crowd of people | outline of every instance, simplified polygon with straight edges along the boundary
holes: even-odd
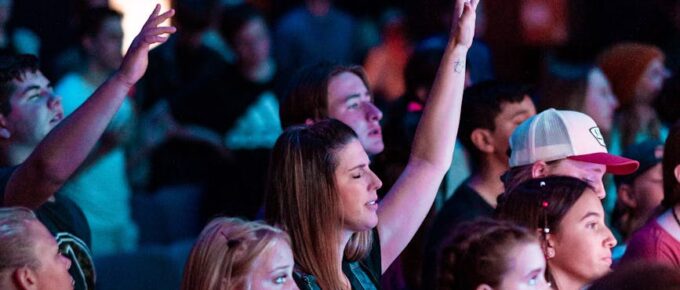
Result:
[[[663,49],[649,43],[623,42],[604,49],[587,63],[551,54],[545,61],[544,73],[533,86],[494,78],[489,49],[478,35],[486,22],[480,0],[452,0],[441,16],[448,30],[417,42],[406,38],[405,16],[391,9],[384,17],[383,42],[369,49],[364,24],[326,0],[311,0],[281,16],[272,34],[262,3],[218,4],[212,1],[174,0],[170,10],[157,5],[123,55],[121,14],[96,1],[87,2],[77,20],[79,43],[39,63],[39,38],[27,28],[5,28],[7,19],[0,17],[0,289],[9,289],[259,289],[438,289],[555,289],[566,290],[593,289],[678,289],[680,274],[680,123],[656,104],[675,92]],[[0,0],[0,8],[10,15],[12,0]],[[151,263],[159,257],[169,264],[164,268]]]

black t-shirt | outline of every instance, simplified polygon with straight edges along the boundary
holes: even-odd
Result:
[[[381,260],[380,243],[377,229],[373,229],[373,241],[370,252],[367,257],[360,261],[349,262],[343,259],[342,266],[342,270],[348,279],[353,290],[366,290],[381,289],[380,281],[380,277],[382,273],[381,264]],[[296,283],[301,290],[316,290],[321,289],[316,281],[315,277],[309,274],[296,270],[293,275]]]
[[[482,217],[492,217],[494,208],[483,199],[481,195],[468,185],[466,179],[456,190],[453,195],[444,205],[437,215],[428,236],[425,251],[423,271],[423,289],[433,289],[436,281],[437,252],[441,245],[442,241],[448,237],[455,229],[457,225],[463,222],[473,220]]]
[[[95,271],[90,248],[91,239],[89,226],[83,213],[79,207],[72,201],[66,197],[57,193],[53,202],[49,201],[34,211],[39,221],[43,223],[50,232],[54,235],[62,254],[70,259],[72,263],[71,267],[69,271],[76,283],[74,289],[77,290],[90,290],[94,289],[95,281]],[[6,187],[10,177],[17,167],[0,167],[0,205],[4,205],[4,196]]]

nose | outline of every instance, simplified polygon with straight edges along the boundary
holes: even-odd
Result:
[[[610,248],[610,249],[617,245],[617,241],[616,239],[613,235],[613,234],[609,228],[605,226],[606,230],[606,237],[604,241],[604,243],[605,247]]]
[[[370,185],[370,188],[369,188],[371,191],[380,189],[381,188],[383,184],[379,177],[371,170],[369,170],[372,178]]]
[[[594,188],[594,191],[599,199],[604,199],[606,196],[606,191],[601,179],[600,178],[599,182],[595,182],[592,184]]]
[[[375,106],[372,102],[366,102],[365,105],[366,116],[369,121],[379,121],[383,118],[383,114],[380,109]]]
[[[50,94],[48,101],[48,108],[50,108],[52,110],[61,109],[61,97],[54,94]]]

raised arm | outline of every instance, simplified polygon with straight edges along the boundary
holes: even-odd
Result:
[[[147,67],[149,46],[155,43],[162,43],[168,39],[163,34],[175,32],[175,27],[158,27],[162,22],[168,19],[174,14],[174,9],[159,15],[161,5],[156,5],[154,10],[132,43],[119,68],[105,83],[101,85],[87,101],[51,131],[39,144],[27,159],[16,170],[10,178],[5,190],[4,205],[9,206],[23,206],[34,209],[38,208],[54,194],[68,179],[82,163],[88,155],[120,106],[129,90],[143,75]]]
[[[458,19],[453,21],[451,35],[429,97],[415,135],[410,158],[405,170],[380,204],[378,230],[380,235],[382,262],[383,272],[408,244],[423,221],[433,203],[442,179],[450,165],[459,123],[464,86],[466,55],[473,39],[475,22],[475,10],[479,0],[456,0],[456,9],[454,14]]]

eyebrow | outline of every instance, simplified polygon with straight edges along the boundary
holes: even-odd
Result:
[[[20,96],[22,96],[26,94],[28,92],[32,90],[37,90],[35,89],[39,90],[40,88],[40,86],[36,85],[31,85],[29,86],[22,91],[21,90]]]
[[[364,168],[368,165],[364,163],[362,163],[347,170],[348,172],[351,171],[356,170],[354,169]]]
[[[589,212],[581,218],[580,221],[582,221],[592,216],[599,217],[600,215],[599,213],[593,212]]]
[[[352,94],[347,96],[343,99],[343,103],[355,98],[360,98],[362,94],[360,93],[356,94]]]
[[[271,271],[270,272],[270,273],[274,273],[281,270],[285,270],[292,267],[292,265],[281,265],[283,266],[279,266],[275,268]]]

